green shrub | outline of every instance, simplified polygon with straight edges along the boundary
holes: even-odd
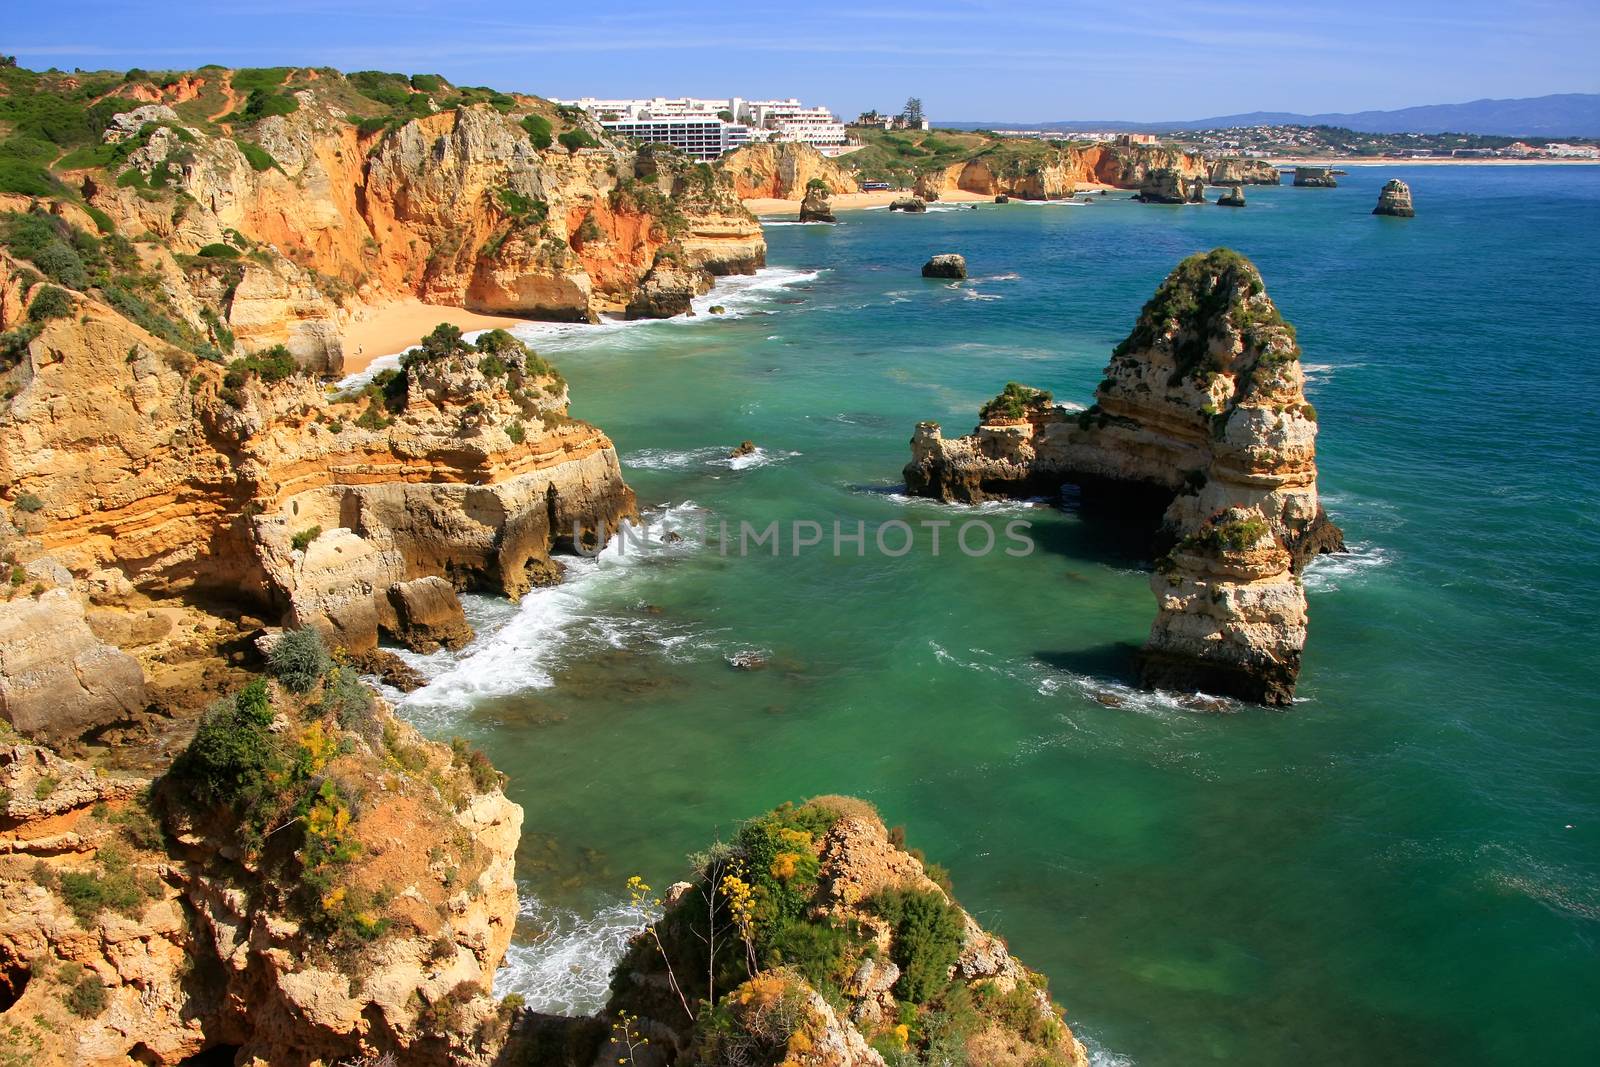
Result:
[[[451,740],[453,764],[466,769],[477,791],[483,793],[500,787],[505,782],[505,776],[494,767],[486,755],[482,751],[472,747],[464,739],[457,737]]]
[[[84,204],[83,209],[95,223],[100,233],[107,234],[114,232],[115,226],[113,219],[107,213],[91,204]]]
[[[240,252],[228,244],[216,242],[201,247],[196,254],[202,258],[236,259],[240,257]]]
[[[17,510],[31,514],[40,511],[44,506],[44,501],[36,495],[30,492],[24,492],[16,498],[14,506]]]
[[[521,119],[521,125],[528,133],[534,147],[541,150],[549,148],[553,142],[553,129],[550,120],[541,115],[531,114]]]
[[[959,954],[962,932],[961,913],[937,892],[890,889],[879,893],[868,902],[870,908],[892,925],[895,931],[891,951],[894,960],[903,970],[894,990],[896,996],[917,1004],[924,1003],[944,988],[948,981],[948,972]]]
[[[283,84],[294,68],[288,67],[270,67],[268,68],[241,68],[232,73],[231,84],[234,90],[240,92],[248,92],[272,89]]]
[[[74,985],[65,998],[66,1005],[74,1014],[82,1018],[93,1018],[99,1016],[107,1005],[108,999],[105,986],[99,977],[91,973],[85,975]]]
[[[136,918],[151,895],[141,883],[132,867],[130,854],[126,847],[117,842],[101,848],[95,859],[96,870],[59,872],[54,887],[82,925],[87,926],[101,911],[110,910]]]
[[[31,322],[42,322],[50,319],[71,317],[73,310],[72,297],[64,290],[54,286],[47,285],[39,288],[29,305],[28,316]]]
[[[318,524],[298,532],[292,536],[291,542],[293,549],[297,551],[303,551],[322,534],[322,528]]]
[[[509,372],[506,364],[495,354],[491,352],[480,359],[477,365],[480,373],[489,378],[496,378],[503,377]]]
[[[570,151],[576,151],[580,149],[598,147],[600,142],[586,131],[581,129],[573,129],[559,135],[558,141]]]
[[[295,112],[299,106],[299,100],[291,94],[272,92],[263,88],[258,88],[251,91],[243,109],[228,117],[239,121],[250,122],[273,116],[284,116]]]
[[[274,738],[266,729],[273,716],[265,684],[257,679],[230,699],[219,700],[206,712],[190,744],[173,764],[168,776],[183,787],[191,799],[206,807],[222,804],[241,807],[266,791],[270,772],[281,766],[281,757]]]
[[[546,201],[526,196],[508,188],[500,190],[497,196],[498,202],[512,218],[522,224],[527,224],[543,222],[548,217],[548,205]]]
[[[268,656],[268,672],[291,692],[303,694],[309,692],[332,667],[332,661],[319,631],[311,626],[284,633],[273,646]],[[296,548],[305,547],[297,543]]]
[[[413,74],[410,79],[410,84],[413,89],[426,93],[435,93],[441,91],[446,85],[445,80],[442,76],[435,74]]]
[[[375,713],[375,703],[372,691],[361,679],[355,669],[347,666],[333,668],[328,672],[319,708],[322,713],[332,715],[340,727],[362,736],[370,742],[377,743],[381,737],[381,731]]]
[[[1003,391],[980,409],[980,420],[987,422],[996,418],[1020,419],[1025,417],[1030,407],[1049,403],[1052,399],[1051,393],[1014,382],[1008,382]]]
[[[235,144],[251,166],[253,170],[260,172],[278,166],[277,161],[268,151],[258,144],[241,139],[236,139]]]
[[[281,381],[299,372],[300,368],[285,346],[279,345],[232,361],[223,382],[227,387],[236,389],[243,385],[248,377],[254,375],[268,382]]]
[[[520,421],[514,420],[505,425],[505,431],[514,444],[520,445],[525,441],[526,435],[526,431],[524,426]]]

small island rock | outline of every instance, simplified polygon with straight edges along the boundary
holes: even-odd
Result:
[[[958,254],[947,253],[933,256],[922,268],[922,276],[926,278],[963,279],[967,278],[967,269],[964,257]]]
[[[1226,187],[1223,193],[1216,202],[1219,206],[1240,207],[1247,206],[1242,185],[1231,185]]]
[[[927,211],[926,201],[919,197],[913,196],[899,197],[889,204],[889,211],[901,211],[909,213],[923,213]]]
[[[1381,190],[1378,202],[1372,213],[1376,215],[1409,218],[1415,214],[1409,187],[1406,183],[1398,179],[1390,179]]]

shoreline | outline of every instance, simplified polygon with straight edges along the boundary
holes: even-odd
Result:
[[[528,321],[521,318],[483,314],[452,306],[428,304],[414,299],[406,299],[375,306],[359,318],[345,325],[340,334],[345,355],[341,374],[345,376],[363,371],[377,358],[402,352],[420,343],[421,338],[442,322],[460,327],[465,332],[512,327]]]
[[[874,207],[885,207],[896,199],[916,195],[910,190],[877,190],[864,192],[835,194],[829,198],[833,211],[850,210]],[[760,198],[749,198],[741,202],[755,215],[774,215],[792,212],[797,216],[802,199]],[[961,190],[941,190],[938,202],[992,202],[993,197]]]
[[[1264,160],[1258,161],[1277,167],[1308,166],[1366,167],[1406,166],[1600,166],[1600,159],[1475,159],[1453,158],[1422,158],[1414,159],[1394,157],[1315,158],[1300,157]]]

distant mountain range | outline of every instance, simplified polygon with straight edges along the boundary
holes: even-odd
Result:
[[[1336,126],[1369,133],[1467,133],[1550,139],[1562,137],[1600,137],[1600,94],[1566,93],[1519,99],[1483,99],[1464,103],[1419,106],[1387,111],[1374,110],[1351,113],[1302,114],[1283,112],[1255,112],[1199,119],[1156,122],[1135,122],[1118,120],[1023,122],[972,122],[938,123],[950,129],[1037,129],[1076,132],[1111,129],[1146,132],[1160,132],[1257,125],[1317,125]]]

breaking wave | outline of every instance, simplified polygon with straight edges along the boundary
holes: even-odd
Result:
[[[1373,571],[1386,566],[1392,562],[1390,555],[1382,548],[1369,542],[1356,542],[1348,545],[1345,552],[1318,555],[1306,564],[1302,576],[1303,587],[1309,592],[1334,592],[1348,584],[1359,584]]]
[[[603,908],[590,918],[573,911],[549,908],[533,897],[523,897],[519,913],[519,936],[523,928],[532,927],[530,935],[514,940],[494,981],[496,995],[521,994],[530,1010],[541,1013],[572,1016],[594,1014],[608,1001],[610,973],[624,954],[631,936],[658,916],[642,906],[623,901]]]
[[[738,456],[731,455],[732,449],[724,446],[709,446],[690,450],[644,449],[620,458],[623,466],[644,470],[679,471],[707,467],[722,467],[737,471],[758,468],[799,456],[801,452],[780,450],[770,451],[759,446],[752,452]]]

